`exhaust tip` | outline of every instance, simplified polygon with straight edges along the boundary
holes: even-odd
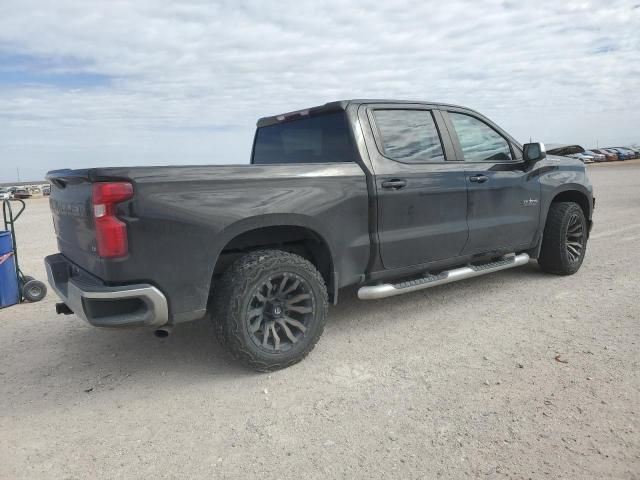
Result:
[[[165,326],[160,328],[159,328],[154,331],[154,335],[158,338],[162,338],[160,339],[166,338],[171,334],[172,330],[172,326]]]
[[[55,308],[57,314],[61,314],[68,315],[75,313],[64,303],[56,303]]]

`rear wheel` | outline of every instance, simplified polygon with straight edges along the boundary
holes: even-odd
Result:
[[[586,250],[588,231],[586,219],[581,207],[577,204],[572,202],[558,202],[552,204],[548,214],[542,241],[542,246],[538,262],[541,268],[546,272],[561,275],[571,275],[578,271],[583,261]]]
[[[261,250],[246,255],[233,263],[214,286],[213,317],[216,334],[221,344],[238,360],[258,371],[271,371],[287,367],[300,361],[311,351],[322,333],[328,308],[327,293],[323,278],[311,263],[298,255],[277,250]]]

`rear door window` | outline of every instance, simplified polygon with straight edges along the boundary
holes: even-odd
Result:
[[[445,160],[442,144],[431,110],[376,109],[373,113],[375,123],[379,133],[383,154],[388,158],[402,162],[413,163],[441,162]]]
[[[316,163],[355,162],[355,155],[350,136],[345,112],[336,112],[316,116],[288,121],[257,128],[252,163],[259,164]]]

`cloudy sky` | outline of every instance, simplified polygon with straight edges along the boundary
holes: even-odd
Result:
[[[591,145],[640,143],[640,0],[562,1],[368,1],[186,1],[134,0],[128,1],[0,0],[0,181],[14,181],[19,167],[21,179],[39,179],[51,168],[111,165],[221,163],[247,163],[256,118],[345,98],[389,98],[431,100],[463,104],[482,111],[522,141],[573,142]]]

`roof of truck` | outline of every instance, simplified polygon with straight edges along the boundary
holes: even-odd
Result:
[[[443,106],[459,108],[468,108],[466,107],[438,102],[404,100],[384,99],[351,99],[349,100],[342,100],[325,103],[324,105],[317,106],[270,116],[260,118],[257,123],[258,127],[270,125],[307,116],[311,116],[323,113],[328,113],[342,111],[346,110],[347,106],[351,104],[368,104],[379,103],[408,104],[416,104],[438,106]]]

